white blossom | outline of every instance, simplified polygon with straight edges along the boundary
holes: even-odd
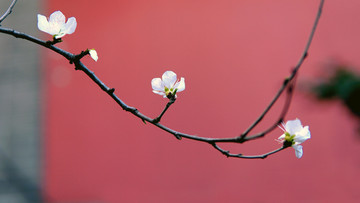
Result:
[[[90,55],[93,60],[96,61],[98,60],[98,55],[95,49],[90,49],[89,52]]]
[[[56,11],[50,15],[49,20],[44,16],[40,14],[38,14],[38,29],[51,35],[56,39],[58,39],[66,35],[67,34],[71,34],[75,31],[77,24],[75,17],[72,17],[68,19],[66,23],[65,22],[65,17],[61,11]]]
[[[156,78],[152,79],[151,83],[153,90],[154,93],[161,95],[165,98],[166,97],[170,98],[174,96],[177,97],[175,93],[183,91],[185,88],[185,80],[182,76],[181,79],[177,79],[177,75],[172,71],[166,71],[162,76],[162,78]]]
[[[278,139],[279,141],[288,143],[289,144],[295,149],[295,154],[297,158],[301,158],[303,154],[303,152],[301,144],[306,141],[306,140],[311,138],[311,135],[308,126],[303,127],[300,120],[298,119],[294,119],[296,120],[291,120],[286,122],[286,124],[282,123],[282,127],[278,126],[285,132]]]

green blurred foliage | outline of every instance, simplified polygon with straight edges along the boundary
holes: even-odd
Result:
[[[319,99],[323,100],[338,99],[342,100],[345,106],[355,115],[360,118],[360,76],[356,73],[345,66],[336,66],[335,69],[331,75],[323,81],[316,85],[312,86],[312,91],[317,97]]]

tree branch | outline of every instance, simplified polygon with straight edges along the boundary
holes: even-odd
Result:
[[[212,145],[215,149],[219,151],[224,155],[228,157],[240,158],[249,159],[264,159],[268,157],[268,156],[279,152],[287,148],[289,146],[282,146],[282,147],[270,152],[260,155],[254,155],[252,156],[240,154],[233,154],[228,151],[225,150],[219,147],[216,143],[212,143]]]
[[[153,119],[153,122],[156,123],[160,122],[161,119],[164,114],[167,110],[176,100],[175,96],[172,96],[169,100],[169,101],[166,105],[163,111],[162,112],[157,118]]]
[[[291,74],[288,78],[284,80],[283,84],[278,91],[273,99],[260,116],[256,119],[254,123],[251,124],[249,128],[244,131],[241,135],[242,138],[246,137],[251,130],[260,122],[272,107],[281,95],[290,82],[293,80],[302,64],[308,55],[308,51],[309,49],[314,35],[319,21],[322,13],[322,10],[324,3],[325,0],[320,0],[320,3],[316,17],[311,31],[307,42],[303,52],[298,62],[293,70]]]
[[[11,4],[7,10],[0,18],[0,27],[2,22],[8,15],[10,15],[12,12],[12,10],[15,5],[17,1],[18,0],[13,0]]]
[[[262,137],[276,128],[283,120],[290,106],[295,81],[294,79],[298,71],[306,57],[312,40],[320,18],[324,0],[321,0],[316,18],[307,43],[299,61],[288,78],[284,80],[283,84],[279,90],[260,116],[256,119],[254,123],[239,136],[228,138],[212,138],[204,137],[178,132],[159,123],[160,119],[166,111],[175,100],[171,101],[171,99],[161,114],[157,118],[153,119],[143,114],[133,107],[129,106],[118,97],[115,94],[115,89],[107,87],[98,77],[81,62],[81,58],[88,53],[84,51],[77,55],[68,52],[57,47],[52,44],[21,32],[6,28],[0,27],[0,32],[3,33],[27,40],[49,49],[65,57],[69,62],[74,64],[76,70],[82,71],[105,92],[124,110],[129,112],[140,119],[144,122],[146,121],[163,130],[173,135],[178,139],[184,138],[196,141],[203,142],[210,144],[217,150],[228,157],[252,159],[263,159],[270,155],[274,154],[288,147],[286,146],[261,155],[249,156],[241,154],[233,154],[221,148],[216,144],[219,142],[238,143],[242,143]],[[249,132],[256,126],[257,126],[279,98],[284,91],[287,90],[287,96],[278,120],[276,122],[263,132],[248,136]]]

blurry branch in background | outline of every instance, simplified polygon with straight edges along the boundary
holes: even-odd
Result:
[[[310,91],[320,100],[332,100],[336,99],[341,100],[345,107],[354,115],[360,120],[360,74],[354,71],[348,66],[337,63],[338,64],[331,64],[330,67],[326,67],[327,72],[326,77],[319,79],[321,80],[313,83]],[[360,131],[360,124],[359,129]]]
[[[9,7],[6,11],[0,18],[0,27],[2,22],[8,15],[10,15],[12,11],[12,10],[15,5],[17,1],[18,0],[13,0]]]
[[[219,147],[218,143],[243,143],[263,137],[274,129],[283,122],[290,105],[295,83],[295,79],[299,69],[303,63],[306,57],[321,15],[324,2],[324,0],[320,0],[319,6],[312,30],[311,30],[309,38],[302,54],[298,62],[293,69],[289,77],[284,80],[283,84],[263,112],[244,132],[237,136],[229,138],[211,138],[192,135],[176,131],[161,124],[160,125],[160,120],[170,106],[175,102],[176,94],[176,88],[172,95],[168,97],[169,101],[163,111],[157,118],[153,119],[143,114],[133,107],[129,106],[122,101],[119,97],[115,95],[115,89],[107,86],[88,68],[80,60],[88,54],[95,60],[95,59],[88,50],[84,51],[77,55],[66,51],[53,45],[62,41],[60,37],[66,34],[70,34],[75,30],[54,34],[53,35],[53,41],[44,41],[24,33],[12,29],[0,27],[0,32],[6,34],[11,35],[17,38],[21,38],[52,50],[57,53],[65,57],[69,62],[75,66],[75,70],[81,70],[95,83],[115,101],[124,110],[141,119],[144,123],[148,122],[161,129],[173,135],[179,140],[183,138],[190,139],[196,141],[208,143],[221,153],[228,157],[244,158],[251,159],[263,159],[270,155],[278,152],[293,145],[294,148],[296,140],[293,139],[295,135],[292,135],[286,138],[282,147],[270,152],[264,154],[251,156],[240,154],[234,154]],[[262,132],[251,135],[248,134],[258,125],[280,97],[285,90],[286,94],[286,100],[278,119],[272,125]],[[70,20],[72,24],[69,26],[68,30],[75,29],[77,20],[70,18],[66,24],[67,27]],[[56,15],[62,15],[62,13],[57,10]],[[8,10],[12,8],[16,1],[13,2]],[[285,130],[283,135],[289,134]],[[38,19],[41,17],[47,19],[39,14]],[[96,57],[97,61],[97,55],[95,51]],[[5,16],[3,20],[7,17]]]

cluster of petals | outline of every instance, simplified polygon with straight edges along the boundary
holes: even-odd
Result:
[[[303,154],[302,143],[311,138],[311,135],[308,126],[303,127],[300,120],[298,119],[294,119],[296,120],[291,120],[286,122],[286,124],[282,123],[282,127],[278,126],[285,132],[277,139],[282,142],[290,143],[291,145],[295,150],[295,154],[297,158],[301,158]]]
[[[58,39],[66,35],[67,34],[71,34],[75,31],[77,24],[75,17],[72,17],[67,20],[67,22],[65,22],[65,17],[61,11],[56,11],[50,15],[49,20],[44,16],[40,14],[38,14],[38,29],[51,35],[56,39]]]
[[[176,93],[185,90],[185,80],[182,76],[180,80],[178,79],[176,74],[172,71],[166,71],[162,76],[162,78],[153,78],[151,82],[152,88],[153,88],[153,92],[162,96],[165,98],[166,97],[170,98],[175,97],[176,99]]]

